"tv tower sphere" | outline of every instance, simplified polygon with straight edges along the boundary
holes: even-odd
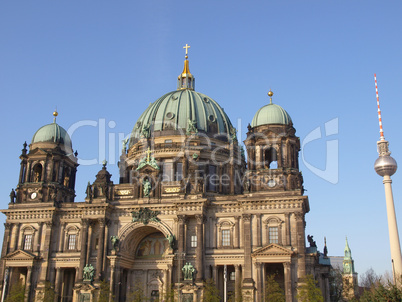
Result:
[[[375,161],[374,168],[377,174],[378,174],[383,177],[387,175],[391,176],[396,172],[397,168],[397,164],[394,158],[388,155],[384,155],[386,156],[379,156],[379,158]]]

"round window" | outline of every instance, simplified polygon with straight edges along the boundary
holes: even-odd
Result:
[[[175,115],[174,113],[170,112],[169,111],[166,115],[167,118],[169,119],[173,119]]]

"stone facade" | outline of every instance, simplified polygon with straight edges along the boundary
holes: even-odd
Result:
[[[222,126],[213,124],[222,117],[210,115],[208,124],[201,130],[201,121],[192,122],[186,130],[164,126],[154,132],[151,124],[142,128],[125,143],[119,164],[120,172],[120,184],[113,184],[105,162],[92,184],[88,183],[85,201],[74,201],[74,182],[77,169],[77,158],[66,145],[66,138],[54,141],[33,141],[27,150],[25,145],[21,157],[21,172],[16,192],[11,198],[8,209],[2,211],[7,217],[1,258],[0,279],[2,292],[19,280],[26,284],[26,301],[41,301],[48,281],[54,287],[58,301],[95,301],[100,292],[101,281],[105,280],[111,289],[110,301],[129,301],[133,291],[141,289],[148,299],[166,299],[167,294],[174,292],[175,301],[201,301],[203,294],[203,281],[212,277],[223,297],[225,279],[228,295],[248,301],[264,301],[264,285],[268,274],[273,274],[285,293],[287,302],[296,301],[297,289],[306,273],[314,274],[327,301],[329,300],[328,283],[329,266],[319,264],[317,252],[310,253],[305,243],[305,216],[310,210],[307,196],[303,195],[303,181],[298,164],[299,141],[292,124],[250,126],[245,142],[248,163],[233,128],[229,128],[224,115],[222,124],[227,130],[226,136],[210,135]],[[91,267],[95,270],[93,274],[85,270]]]

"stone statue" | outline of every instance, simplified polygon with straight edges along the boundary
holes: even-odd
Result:
[[[41,177],[41,173],[37,171],[35,171],[34,174],[34,182],[39,182]]]
[[[66,175],[64,179],[64,186],[67,187],[68,187],[70,182],[70,178],[69,175]]]
[[[142,137],[147,138],[151,137],[150,136],[150,126],[148,125],[144,125],[142,131]]]
[[[183,266],[182,271],[184,275],[184,280],[194,280],[195,270],[194,266],[190,263],[188,262]]]
[[[10,195],[10,203],[15,203],[16,194],[14,190],[12,188]]]
[[[232,127],[230,130],[231,139],[234,141],[237,141],[237,132],[236,128]]]
[[[151,184],[148,179],[145,179],[143,183],[143,189],[144,197],[150,197],[150,192],[152,187]]]
[[[167,237],[166,237],[169,243],[170,248],[172,248],[173,250],[175,241],[175,236],[172,234],[168,234]]]
[[[310,247],[317,247],[316,242],[313,240],[313,236],[312,235],[308,235],[307,238],[310,245]]]
[[[112,248],[115,252],[117,248],[119,243],[119,238],[116,236],[111,236],[110,241],[111,239],[112,246]]]
[[[127,143],[128,145],[129,138],[127,138],[122,141],[123,143],[122,145],[122,149],[125,153],[127,149]]]
[[[91,200],[92,198],[92,190],[89,180],[87,185],[86,192],[86,198]]]
[[[161,221],[160,220],[157,216],[162,212],[158,211],[153,211],[148,208],[140,208],[138,212],[133,211],[132,214],[132,222],[141,222],[146,225],[150,222],[150,221],[159,223]]]
[[[84,267],[83,272],[83,281],[93,281],[94,273],[95,270],[92,264],[88,264]]]
[[[196,120],[188,120],[188,126],[186,134],[189,135],[192,133],[198,133],[198,130],[196,126],[197,122]]]
[[[201,193],[204,193],[204,178],[200,178],[197,183],[197,191]]]

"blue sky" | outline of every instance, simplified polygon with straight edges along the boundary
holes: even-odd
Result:
[[[106,156],[114,182],[119,183],[116,164],[121,143],[117,137],[129,134],[138,118],[148,105],[165,93],[176,89],[176,80],[183,67],[184,45],[189,44],[190,71],[196,76],[196,90],[206,94],[217,101],[239,129],[239,136],[244,140],[247,126],[257,110],[269,101],[266,93],[272,88],[274,102],[285,108],[291,116],[298,135],[304,144],[299,158],[311,211],[306,216],[306,234],[313,235],[321,251],[325,235],[330,255],[343,255],[346,235],[349,241],[357,272],[361,274],[371,267],[380,274],[391,269],[384,190],[381,178],[374,172],[373,164],[377,156],[376,145],[379,135],[373,74],[377,73],[385,136],[396,161],[402,164],[402,142],[398,124],[401,107],[398,94],[402,81],[401,1],[357,1],[145,1],[1,1],[0,6],[0,119],[2,145],[0,155],[3,160],[0,182],[0,207],[7,208],[9,191],[17,185],[21,150],[24,141],[30,142],[35,131],[53,120],[52,113],[56,105],[59,112],[58,123],[66,129],[81,125],[72,135],[73,148],[78,150],[80,159],[102,161]],[[101,164],[79,166],[76,189],[78,201],[83,201],[86,183],[93,182]],[[398,218],[402,226],[402,179],[400,170],[393,177],[394,198]],[[321,131],[321,138],[307,142],[317,131]],[[106,148],[99,148],[102,130]]]

